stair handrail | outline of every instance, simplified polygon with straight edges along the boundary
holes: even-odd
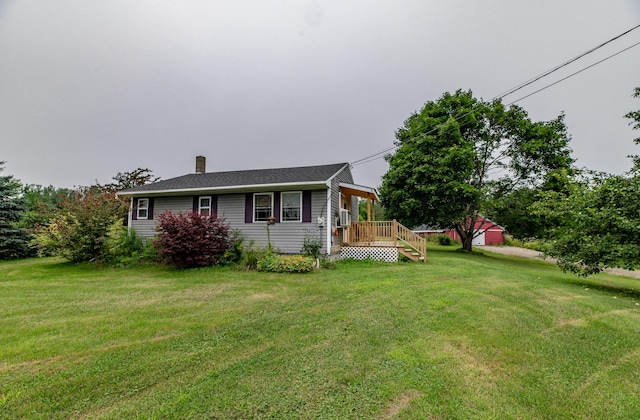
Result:
[[[423,258],[423,259],[426,264],[426,239],[417,234],[398,222],[394,219],[393,221],[394,225],[394,230],[396,233],[395,237],[397,238],[395,242],[397,247],[397,241],[398,239],[420,254]]]

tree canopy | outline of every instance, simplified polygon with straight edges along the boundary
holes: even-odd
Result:
[[[551,231],[551,239],[546,254],[557,259],[559,265],[563,270],[582,275],[594,274],[610,267],[632,269],[640,267],[640,189],[640,176],[625,177],[620,175],[598,174],[593,178],[587,181],[573,183],[569,196],[561,196],[556,192],[549,192],[544,199],[535,204],[534,211],[538,214],[554,217],[560,221]]]
[[[103,185],[97,184],[97,187],[111,192],[118,191],[144,185],[158,181],[161,178],[154,175],[152,170],[145,168],[138,168],[129,172],[119,172],[112,178],[115,182],[110,183]]]
[[[582,275],[587,275],[597,273],[608,267],[635,269],[640,267],[640,155],[629,156],[634,160],[634,167],[629,173],[624,175],[594,174],[582,180],[571,182],[569,194],[560,194],[551,191],[534,206],[536,213],[552,217],[559,221],[551,233],[551,241],[547,254],[557,259],[561,268]],[[631,122],[633,129],[640,129],[640,111],[632,111],[625,115]],[[640,87],[634,90],[634,97],[640,97]],[[635,138],[634,142],[640,145],[640,138]]]
[[[631,125],[633,130],[640,130],[640,110],[636,110],[625,114],[625,118],[630,119],[629,125]],[[633,172],[640,175],[640,155],[632,155],[628,157],[633,159],[634,164]],[[640,87],[636,87],[634,90],[633,96],[640,99]],[[640,145],[640,136],[634,139],[635,144]]]
[[[410,116],[396,133],[396,153],[386,156],[389,166],[380,190],[382,203],[388,215],[411,227],[422,224],[455,229],[462,239],[464,249],[471,251],[473,237],[480,233],[475,230],[475,222],[486,208],[488,200],[495,194],[504,194],[524,185],[538,185],[549,171],[572,167],[573,160],[570,156],[569,140],[563,114],[550,121],[532,122],[525,110],[517,106],[505,107],[500,100],[486,101],[475,98],[471,91],[458,90],[454,93],[445,93],[436,101],[427,102],[421,110]]]
[[[549,212],[538,212],[532,211],[539,201],[546,200],[550,193],[554,193],[554,198],[560,200],[565,199],[570,193],[572,184],[576,176],[581,171],[575,170],[559,169],[547,173],[542,183],[536,186],[522,186],[503,194],[495,194],[488,203],[485,213],[490,219],[498,222],[511,235],[515,238],[523,240],[549,239],[551,230],[555,228],[562,222],[559,217]]]

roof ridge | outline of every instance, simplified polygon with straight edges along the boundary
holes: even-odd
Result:
[[[118,195],[127,195],[133,193],[171,191],[183,191],[210,190],[237,187],[284,185],[301,185],[325,182],[350,165],[346,162],[321,165],[241,170],[198,173],[191,173],[120,191]]]

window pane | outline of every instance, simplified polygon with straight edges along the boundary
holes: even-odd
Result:
[[[148,199],[140,199],[138,200],[137,209],[137,218],[140,219],[147,219],[148,217],[148,206],[149,202]]]
[[[210,214],[210,210],[206,208],[200,210],[200,214],[203,216],[209,216]]]
[[[299,221],[300,219],[300,213],[299,208],[289,208],[287,209],[283,209],[283,221]]]
[[[272,194],[255,194],[254,197],[254,221],[267,221],[272,214]]]
[[[289,192],[287,193],[282,193],[282,221],[301,221],[301,192]]]
[[[210,208],[210,198],[200,198],[200,207],[203,208]]]
[[[256,195],[255,198],[255,206],[258,207],[271,207],[271,196],[269,195]]]
[[[300,193],[283,193],[282,196],[283,207],[299,207],[300,205]]]

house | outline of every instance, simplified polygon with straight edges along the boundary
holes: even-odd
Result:
[[[391,222],[358,222],[358,199],[379,200],[375,188],[354,184],[349,163],[343,163],[315,166],[221,172],[206,172],[206,158],[199,155],[196,159],[196,172],[117,192],[118,196],[130,198],[129,226],[140,236],[153,237],[158,220],[158,215],[165,211],[180,212],[198,212],[203,215],[214,215],[225,219],[232,229],[240,231],[245,240],[261,247],[267,246],[269,235],[272,246],[284,253],[299,253],[306,233],[314,235],[322,240],[322,253],[327,255],[348,252],[347,257],[360,258],[373,257],[372,249],[391,244],[397,257],[398,240],[390,237],[390,229],[400,228],[382,224]],[[416,252],[409,247],[400,251],[416,258]],[[417,256],[424,259],[426,247]],[[381,250],[375,249],[376,256]]]
[[[484,217],[477,220],[475,223],[474,229],[480,233],[474,239],[473,237],[472,246],[498,245],[505,245],[504,228],[496,224],[489,219]],[[434,236],[440,234],[445,234],[455,241],[459,241],[461,240],[457,232],[453,229],[443,229],[422,225],[412,230],[412,231],[418,235],[424,237]]]

